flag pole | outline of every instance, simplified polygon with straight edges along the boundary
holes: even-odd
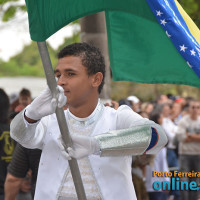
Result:
[[[47,81],[47,83],[51,91],[53,97],[55,97],[57,93],[56,89],[57,85],[55,78],[54,72],[52,67],[51,60],[49,55],[47,46],[45,41],[43,42],[37,42],[38,48],[41,58],[45,74]],[[77,160],[72,158],[72,160],[68,160],[71,172],[75,187],[77,195],[79,200],[86,200],[86,196],[79,169],[78,165]],[[66,120],[63,109],[57,107],[56,110],[56,115],[62,138],[67,148],[72,146],[72,142],[70,137],[69,134],[69,130],[67,126]]]

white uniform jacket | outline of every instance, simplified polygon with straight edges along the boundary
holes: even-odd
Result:
[[[63,177],[64,177],[68,168],[68,161],[63,156],[59,148],[57,139],[60,134],[60,132],[55,114],[43,118],[36,124],[28,124],[23,121],[26,125],[26,133],[17,133],[21,131],[12,132],[12,125],[11,128],[11,133],[12,137],[24,146],[28,148],[38,148],[42,149],[42,153],[39,168],[37,183],[36,185],[35,200],[54,200],[58,199],[62,184]],[[132,200],[136,199],[134,188],[132,181],[131,168],[131,156],[115,157],[101,157],[98,155],[91,155],[89,158],[92,170],[100,191],[103,200]],[[136,113],[135,113],[127,106],[121,106],[117,111],[109,107],[105,107],[94,128],[91,137],[99,134],[106,133],[111,130],[125,129],[133,126],[137,121],[141,121],[142,117]],[[36,130],[33,129],[37,126]]]

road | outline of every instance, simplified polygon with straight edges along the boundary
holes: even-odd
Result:
[[[8,95],[10,95],[14,93],[19,93],[22,88],[25,88],[30,90],[33,98],[39,95],[42,90],[46,87],[46,80],[45,78],[31,77],[1,77],[0,80],[0,88],[3,88]]]

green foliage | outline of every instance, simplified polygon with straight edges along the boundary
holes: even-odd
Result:
[[[42,70],[40,70],[36,67],[30,67],[29,65],[25,64],[19,66],[16,61],[13,60],[6,63],[6,62],[1,63],[0,77],[1,76],[43,76],[43,74]]]
[[[26,10],[26,6],[24,5],[18,5],[15,3],[20,1],[18,0],[0,0],[0,11],[2,14],[2,18],[0,19],[4,22],[6,22],[14,18],[17,12],[20,11],[21,11],[25,12]],[[16,4],[13,4],[14,3]]]
[[[71,23],[72,25],[76,24],[80,24],[80,19],[78,19],[72,22]]]
[[[23,11],[27,11],[27,9],[25,5],[24,6],[20,6],[19,9]]]
[[[26,6],[9,6],[4,12],[2,17],[2,21],[5,22],[6,22],[14,18],[17,12],[18,11],[20,10],[25,12],[26,10]]]
[[[0,0],[0,5],[6,4],[8,2],[16,2],[20,0]]]
[[[24,47],[24,49],[19,53],[15,56],[10,59],[10,61],[14,61],[13,60],[20,66],[24,64],[25,63],[30,66],[40,66],[41,64],[39,52],[37,47],[37,43],[35,42],[33,42],[29,45]],[[52,64],[55,64],[56,53],[47,43],[49,53],[54,63]]]
[[[6,22],[7,21],[8,21],[15,16],[17,9],[17,7],[15,6],[10,6],[4,13],[3,18],[2,16],[2,21]]]
[[[198,27],[200,28],[200,1],[198,0],[179,0],[179,2],[182,6],[184,9],[189,15]]]
[[[194,0],[184,0],[180,1],[180,2],[182,6],[186,11],[189,15],[193,15],[196,11],[197,13],[198,7],[198,5],[196,1]]]
[[[36,42],[33,42],[29,45],[24,47],[23,51],[18,54],[10,59],[8,62],[2,62],[1,65],[1,69],[0,76],[44,76],[44,73],[41,60],[40,57]],[[55,65],[57,61],[56,56],[56,52],[48,45],[47,44],[50,57],[51,57],[52,65]]]

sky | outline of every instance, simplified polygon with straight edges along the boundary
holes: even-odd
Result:
[[[28,19],[27,11],[26,13],[22,12],[18,12],[14,19],[13,19],[8,22],[4,23],[0,20],[0,59],[5,60],[3,61],[8,61],[10,57],[15,55],[23,49],[24,45],[27,45],[31,43],[30,34],[29,36]],[[70,37],[72,34],[74,29],[76,29],[80,27],[68,25],[53,35],[47,40],[51,46],[55,49],[64,42],[64,38],[66,37]],[[25,3],[22,0],[20,4]]]

